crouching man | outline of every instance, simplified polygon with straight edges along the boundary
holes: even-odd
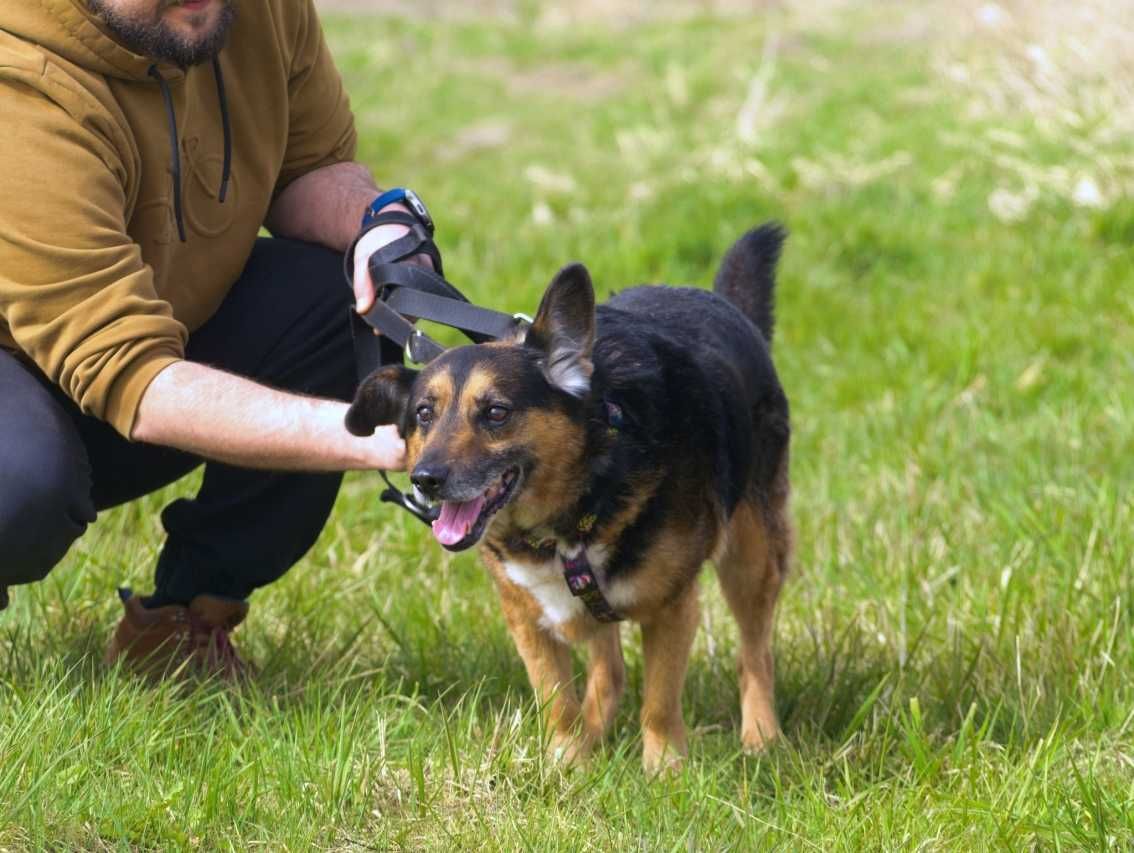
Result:
[[[310,0],[42,0],[0,4],[0,103],[5,139],[0,164],[0,610],[7,605],[11,588],[45,578],[100,511],[152,492],[205,463],[203,483],[195,499],[174,501],[161,515],[167,535],[149,596],[123,595],[125,610],[106,657],[164,672],[184,665],[232,676],[243,668],[227,635],[245,616],[252,591],[279,578],[311,548],[329,515],[344,470],[400,468],[404,448],[391,428],[365,439],[349,435],[342,422],[356,379],[347,315],[351,303],[366,311],[374,297],[365,266],[370,254],[406,233],[404,224],[366,230],[355,248],[355,293],[342,281],[343,254],[378,210],[401,209],[405,191],[380,193],[368,169],[354,162],[355,132],[349,104]]]

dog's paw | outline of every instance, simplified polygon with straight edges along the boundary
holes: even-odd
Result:
[[[685,759],[684,749],[679,750],[669,743],[663,743],[659,745],[647,745],[643,752],[643,768],[646,774],[651,777],[663,777],[675,775],[680,772],[684,765]]]
[[[592,755],[593,746],[589,738],[576,734],[568,735],[554,735],[547,749],[547,757],[554,764],[564,769],[584,766]]]
[[[781,732],[778,726],[773,722],[762,726],[754,725],[743,729],[741,735],[742,750],[745,754],[753,756],[763,754],[781,737]]]

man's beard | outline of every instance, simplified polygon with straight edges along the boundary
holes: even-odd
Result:
[[[161,13],[170,6],[177,4],[177,0],[161,0],[152,20],[148,22],[126,17],[109,7],[105,0],[87,0],[87,4],[95,14],[99,16],[121,44],[132,52],[160,61],[167,61],[184,68],[210,61],[217,56],[225,45],[229,30],[235,19],[236,13],[232,0],[221,0],[221,9],[216,23],[211,30],[198,37],[187,37],[173,30],[161,17]]]

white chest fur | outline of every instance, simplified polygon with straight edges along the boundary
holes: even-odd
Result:
[[[527,590],[536,601],[543,613],[541,624],[552,631],[587,611],[584,602],[572,594],[564,578],[562,563],[557,557],[544,562],[534,563],[511,561],[504,561],[504,571],[509,580]],[[607,555],[601,547],[588,548],[588,558],[599,584],[603,586],[602,566]]]
[[[558,626],[573,619],[584,611],[584,603],[572,594],[565,583],[560,562],[557,558],[539,563],[516,562],[508,561],[504,563],[505,575],[514,583],[526,589],[536,601],[543,612],[541,623],[545,628],[553,630]]]

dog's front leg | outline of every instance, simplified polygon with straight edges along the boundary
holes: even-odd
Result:
[[[497,575],[497,585],[508,627],[545,715],[549,737],[548,756],[559,763],[572,764],[586,758],[590,747],[590,739],[580,732],[581,709],[574,683],[570,647],[540,625],[540,610],[525,590]]]
[[[604,624],[587,639],[588,657],[588,675],[582,709],[583,720],[586,733],[593,745],[600,741],[613,721],[624,690],[625,680],[625,671],[621,645],[619,624]]]
[[[687,751],[686,738],[681,702],[689,655],[699,622],[699,613],[697,583],[693,582],[677,599],[654,613],[649,621],[642,624],[644,668],[644,693],[641,720],[643,731],[643,764],[646,771],[652,774],[679,767]]]

